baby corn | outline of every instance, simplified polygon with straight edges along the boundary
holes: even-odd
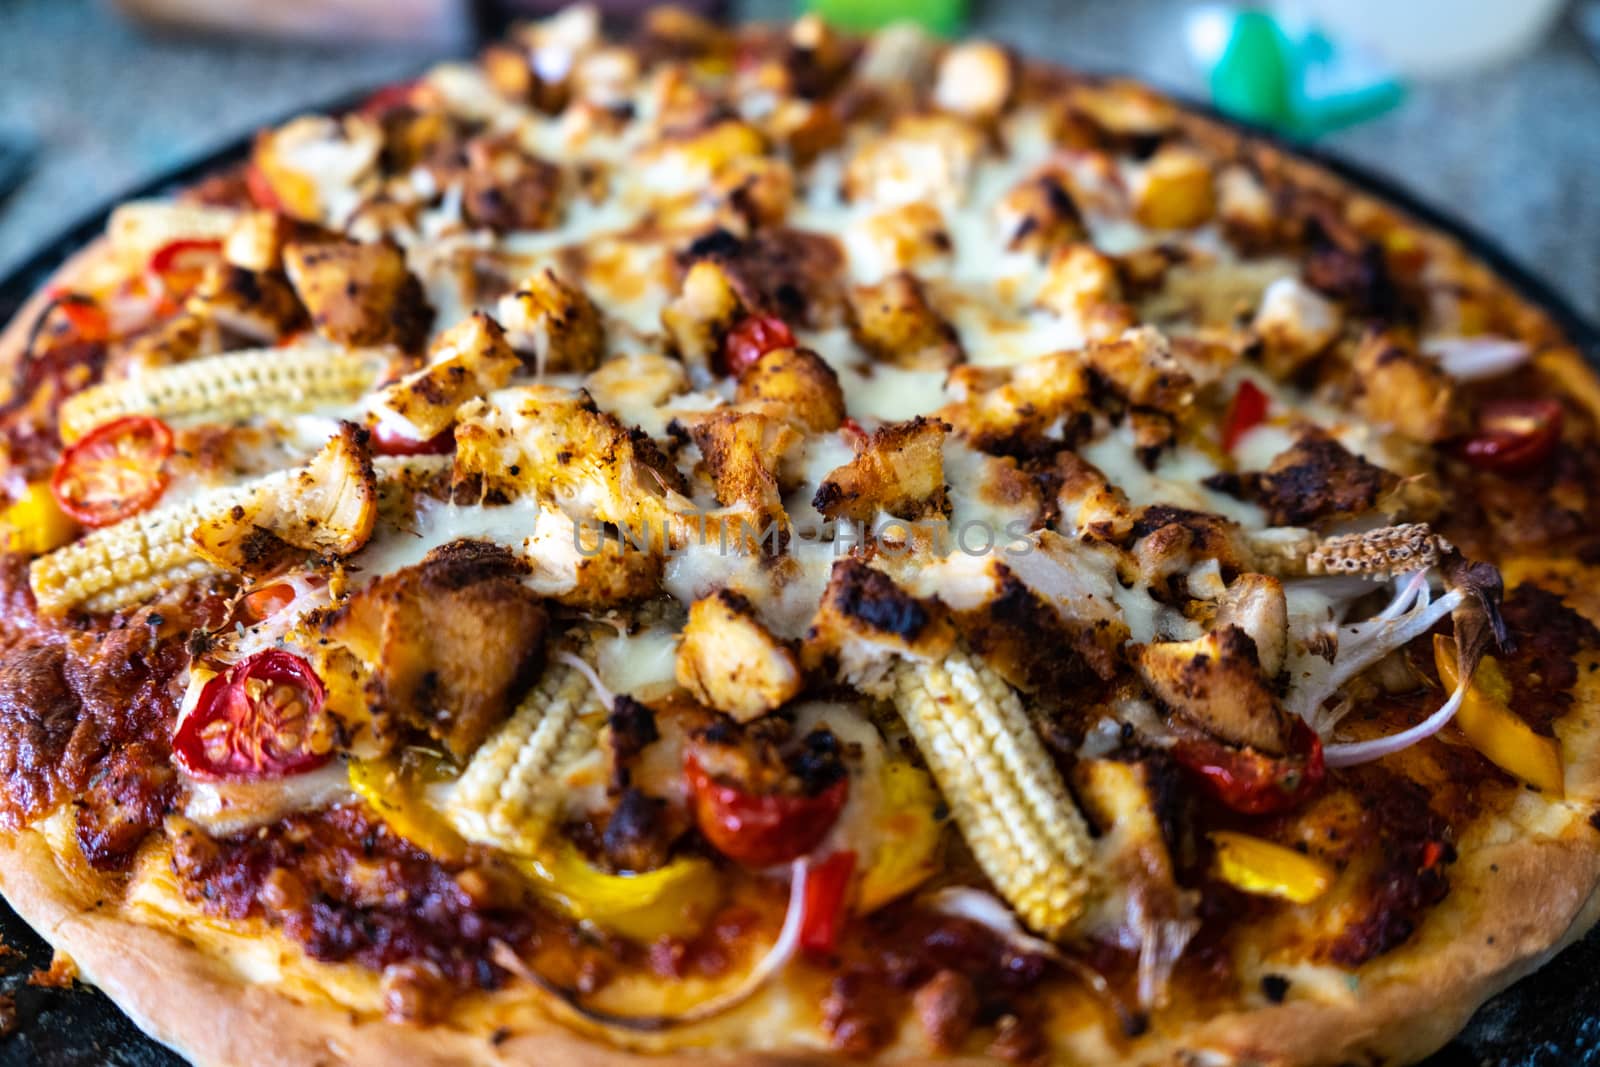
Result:
[[[324,405],[353,401],[372,388],[387,367],[388,356],[375,350],[346,351],[311,345],[237,352],[149,370],[135,378],[103,383],[80,392],[63,403],[60,410],[60,433],[69,444],[98,426],[123,415],[144,414],[167,418],[202,418],[220,422],[272,411],[306,410]]]
[[[40,612],[55,616],[76,607],[97,613],[111,612],[135,605],[181,583],[220,573],[220,569],[202,559],[190,535],[207,518],[243,504],[251,494],[249,486],[212,491],[188,502],[153,510],[91,533],[76,542],[36,559],[30,568],[30,582]]]
[[[568,663],[552,659],[541,680],[504,725],[481,746],[459,778],[444,814],[462,837],[524,856],[533,855],[553,818],[562,793],[554,775],[595,748],[598,728],[586,718],[605,710],[585,674]]]
[[[995,673],[968,653],[956,651],[941,662],[904,661],[894,671],[894,700],[980,866],[1027,926],[1051,938],[1061,938],[1085,911],[1092,887],[1088,867],[1091,851],[1087,828],[1050,758],[1030,724],[1017,694]]]

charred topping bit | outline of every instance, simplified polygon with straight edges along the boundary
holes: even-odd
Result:
[[[1396,475],[1348,451],[1339,442],[1322,432],[1305,432],[1295,446],[1276,457],[1265,471],[1246,477],[1252,488],[1246,495],[1265,507],[1274,526],[1303,526],[1329,522],[1369,512],[1383,497],[1400,483]]]

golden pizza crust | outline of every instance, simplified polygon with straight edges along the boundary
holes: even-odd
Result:
[[[1360,970],[1360,980],[1344,1001],[1297,999],[1186,1021],[1157,1020],[1158,1030],[1132,1043],[1109,1037],[1128,1063],[1203,1062],[1248,1065],[1407,1061],[1423,1057],[1450,1039],[1485,1000],[1540,965],[1600,920],[1600,837],[1573,805],[1559,836],[1532,838],[1508,818],[1482,819],[1471,834],[1499,840],[1479,845],[1464,842],[1446,900],[1429,912],[1414,938]],[[770,1065],[836,1062],[827,1053],[757,1054],[692,1049],[664,1056],[635,1053],[583,1036],[552,1019],[499,1040],[442,1026],[408,1026],[298,999],[251,982],[178,932],[138,923],[86,894],[83,881],[63,873],[43,835],[29,830],[0,836],[0,890],[17,912],[152,1036],[200,1064],[533,1064],[582,1067],[648,1062],[670,1066],[719,1059]],[[1344,199],[1363,196],[1326,171],[1259,144],[1252,149],[1305,184]],[[46,288],[32,298],[0,335],[0,368],[9,368],[21,352],[35,319],[47,305]],[[1581,689],[1561,731],[1600,741],[1600,690]],[[68,284],[109,265],[109,244],[103,237],[69,259],[51,279],[51,285]],[[1570,801],[1600,794],[1600,762],[1569,766]],[[1421,229],[1422,239],[1489,279],[1452,238]],[[1533,334],[1555,335],[1547,315],[1518,299],[1523,328]],[[1243,135],[1207,118],[1183,115],[1191,130],[1237,142]]]

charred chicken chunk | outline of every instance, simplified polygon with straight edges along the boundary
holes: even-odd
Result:
[[[524,280],[515,292],[501,299],[496,316],[504,326],[509,344],[519,352],[530,354],[534,365],[540,373],[586,372],[597,366],[604,351],[604,333],[599,311],[581,288],[562,279],[553,270],[545,269]]]
[[[378,492],[366,432],[348,422],[304,468],[268,478],[250,499],[199,525],[192,538],[203,557],[225,568],[253,576],[265,574],[310,554],[327,557],[344,557],[354,554],[369,541],[377,518]]]
[[[724,590],[693,603],[683,632],[676,662],[676,679],[699,701],[744,723],[774,710],[798,695],[804,683],[796,655],[758,620],[749,602],[739,594]]]
[[[1266,470],[1255,477],[1255,499],[1268,511],[1271,523],[1278,526],[1304,526],[1352,517],[1374,509],[1381,499],[1400,484],[1398,476],[1348,451],[1336,440],[1322,431],[1307,431],[1293,447],[1277,456]]]
[[[765,353],[739,377],[735,397],[738,403],[790,421],[803,430],[815,433],[826,433],[838,429],[845,417],[846,405],[837,375],[832,368],[815,353],[806,349],[782,348]]]
[[[556,226],[564,206],[564,180],[561,168],[525,153],[512,139],[498,137],[479,137],[469,143],[466,150],[467,168],[462,189],[462,205],[465,216],[470,223],[500,232],[544,230]]]
[[[1409,342],[1386,333],[1373,333],[1367,337],[1356,353],[1353,366],[1361,388],[1356,403],[1367,418],[1393,427],[1402,434],[1415,440],[1433,443],[1462,430],[1465,418],[1462,407],[1457,401],[1454,382],[1433,358],[1419,351]]]
[[[1136,667],[1148,687],[1168,708],[1208,732],[1234,744],[1247,745],[1276,755],[1284,752],[1291,723],[1266,684],[1256,644],[1239,626],[1228,624],[1192,641],[1157,642],[1140,647],[1134,654]]]
[[[305,323],[305,312],[286,279],[277,272],[259,272],[220,262],[210,267],[184,306],[189,313],[215,322],[226,330],[257,342],[270,343],[295,332]]]
[[[802,645],[802,661],[809,671],[829,661],[836,664],[842,677],[865,693],[887,696],[891,670],[900,655],[935,660],[952,651],[957,636],[947,608],[939,600],[918,598],[901,589],[888,575],[854,558],[835,562],[830,580]]]
[[[420,564],[384,576],[353,595],[324,625],[324,636],[352,651],[370,670],[366,697],[380,719],[421,729],[439,741],[459,760],[469,755],[510,710],[542,660],[548,618],[539,598],[522,583],[526,567],[504,548],[474,541],[459,541],[435,550]]]
[[[285,247],[284,259],[288,277],[319,335],[338,344],[360,347],[391,344],[410,351],[420,347],[433,316],[417,278],[409,272],[401,248],[390,242],[362,243],[341,240],[313,243],[293,242]]]
[[[859,442],[855,459],[831,472],[816,490],[812,504],[825,517],[871,523],[881,511],[903,518],[920,518],[943,513],[947,507],[944,477],[943,446],[948,427],[942,422],[920,416],[910,421],[884,425]]]
[[[931,306],[918,279],[906,272],[899,272],[876,284],[856,287],[849,293],[853,332],[858,342],[875,357],[903,368],[925,370],[945,369],[961,361],[962,349],[956,330]]]
[[[378,422],[391,424],[415,441],[427,441],[451,427],[460,405],[505,385],[522,364],[507,342],[503,329],[491,318],[480,312],[451,328],[433,344],[429,365],[386,387],[369,401],[369,407]]]

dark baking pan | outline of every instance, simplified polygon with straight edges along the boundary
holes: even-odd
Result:
[[[1424,1067],[1560,1067],[1600,1063],[1600,933],[1599,929],[1533,974],[1483,1006],[1463,1033],[1428,1061]],[[0,956],[0,997],[14,997],[15,1017],[6,1036],[0,1038],[0,1067],[88,1067],[105,1064],[120,1067],[176,1067],[182,1059],[145,1037],[103,994],[83,986],[61,991],[28,984],[30,974],[49,965],[49,947],[0,899],[0,940],[13,951]],[[1361,189],[1400,208],[1420,222],[1451,235],[1556,321],[1592,362],[1600,363],[1600,333],[1553,289],[1511,259],[1489,239],[1457,219],[1422,202],[1392,181],[1323,152],[1278,142],[1271,134],[1249,131],[1319,165]],[[4,324],[65,259],[102,232],[111,208],[124,199],[161,194],[193,182],[247,155],[250,139],[243,138],[125,194],[91,212],[42,247],[0,283],[0,324]],[[351,105],[359,96],[322,106],[335,112]],[[1186,105],[1227,122],[1207,107]]]

